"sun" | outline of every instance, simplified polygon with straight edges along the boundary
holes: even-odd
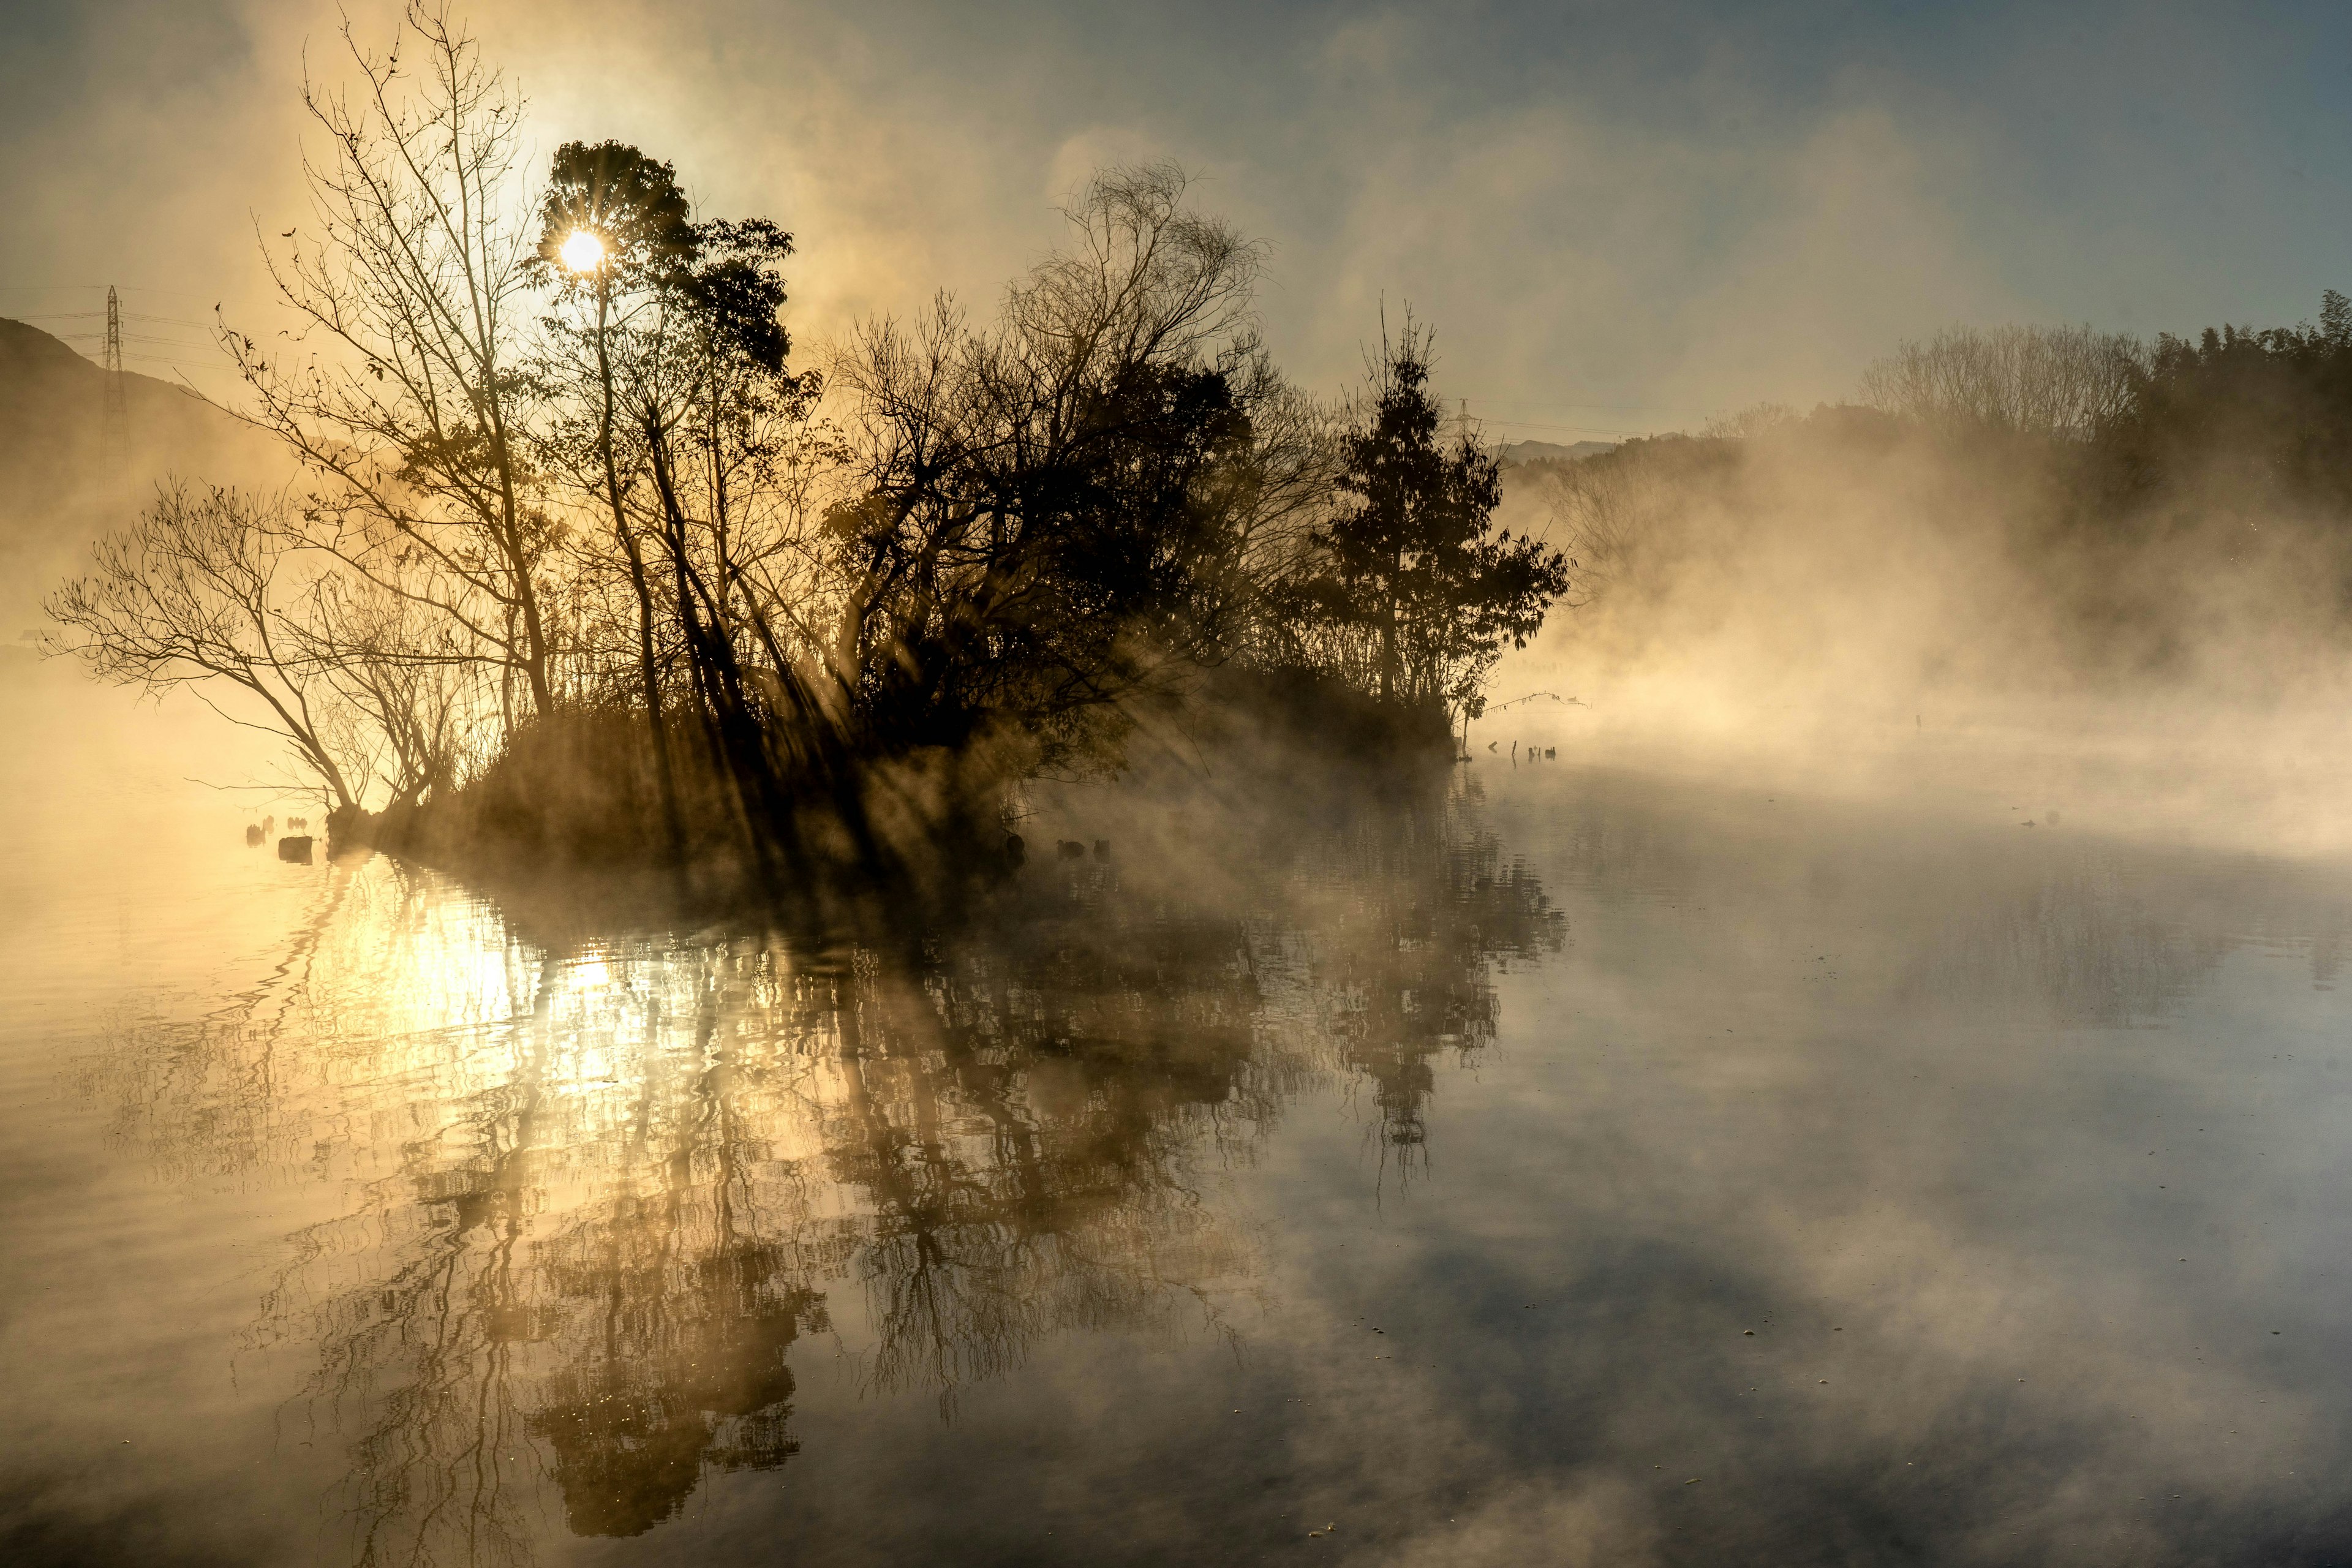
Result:
[[[601,238],[592,231],[583,228],[575,230],[562,242],[559,251],[560,258],[567,268],[575,273],[588,273],[599,268],[605,258],[605,247]]]

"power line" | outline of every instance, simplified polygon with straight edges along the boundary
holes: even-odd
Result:
[[[177,370],[193,362],[169,356],[138,353],[125,353],[123,357],[124,363],[158,366]]]
[[[89,292],[94,294],[100,286],[93,284],[0,284],[0,293],[39,292]],[[199,299],[203,297],[186,290],[138,285],[119,285],[120,292],[137,294],[161,294],[181,299]],[[111,289],[118,286],[109,285]]]
[[[121,311],[119,316],[123,320],[209,331],[213,329],[210,323],[131,311]],[[103,319],[107,312],[98,310],[77,311],[28,312],[14,318],[25,321],[54,321]]]
[[[123,334],[121,341],[126,344],[151,350],[180,350],[200,353],[215,352],[211,343],[132,332]],[[57,340],[96,356],[101,354],[105,337],[101,329],[89,329],[78,331],[49,333]]]
[[[208,357],[210,351],[207,346],[154,342],[134,338],[125,338],[124,356],[146,359],[167,358],[187,358],[192,360]],[[91,352],[87,346],[76,345],[82,348],[82,352]]]
[[[185,334],[193,329],[177,324],[161,324],[142,321],[125,311],[118,320],[137,324],[125,335],[134,337],[158,338],[170,333],[181,334],[175,341],[188,341]],[[59,325],[50,329],[54,335],[68,336],[87,336],[102,332],[102,328],[92,326]],[[207,336],[204,341],[211,342]]]

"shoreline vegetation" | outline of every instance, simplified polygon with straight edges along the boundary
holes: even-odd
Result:
[[[263,247],[291,333],[217,328],[245,392],[232,414],[278,442],[299,477],[274,494],[176,480],[51,598],[52,644],[106,679],[158,693],[184,687],[233,720],[278,731],[339,845],[362,842],[461,874],[588,869],[667,883],[682,904],[759,902],[826,918],[845,903],[938,901],[1020,859],[1018,796],[1027,781],[1117,778],[1144,752],[1249,744],[1412,772],[1483,708],[1483,680],[1505,646],[1523,647],[1571,578],[1564,552],[1496,529],[1499,462],[1430,389],[1432,334],[1408,314],[1344,406],[1324,406],[1282,378],[1256,331],[1251,302],[1265,248],[1194,209],[1173,165],[1102,170],[1070,203],[1065,241],[980,321],[944,295],[919,321],[871,320],[803,368],[780,317],[793,237],[774,222],[698,216],[670,165],[619,142],[565,144],[543,173],[521,166],[523,102],[445,10],[417,5],[383,52],[345,31],[355,87],[304,91],[327,152],[307,163],[313,218]]]
[[[1159,851],[1214,881],[1282,853],[1296,835],[1318,836],[1436,809],[1454,773],[1455,737],[1436,706],[1386,707],[1338,683],[1313,677],[1218,670],[1185,707],[1129,732],[1115,794],[1086,775],[1007,779],[992,769],[969,788],[954,754],[871,767],[861,779],[859,808],[889,858],[866,861],[824,805],[794,826],[810,860],[806,881],[779,888],[737,829],[735,785],[688,737],[674,735],[675,783],[689,828],[682,859],[649,834],[658,795],[637,714],[591,714],[522,731],[481,776],[413,806],[331,811],[326,825],[330,853],[372,848],[454,876],[494,895],[533,929],[550,932],[599,921],[626,925],[752,914],[780,919],[813,936],[843,930],[919,940],[926,919],[954,922],[1024,884],[1024,867],[1055,862],[1060,843],[1083,842],[1092,856],[1130,860],[1153,812],[1180,815],[1203,843],[1159,845]],[[1053,825],[1083,817],[1084,840],[1057,840]],[[1078,785],[1046,810],[1033,796],[1059,784]]]
[[[1567,609],[1588,671],[1665,672],[1650,695],[1751,712],[1774,679],[1916,717],[1942,692],[2117,691],[2164,681],[2243,701],[2339,678],[2352,636],[2352,305],[2329,289],[2317,325],[2141,340],[2075,327],[1954,328],[1876,363],[1851,404],[1754,407],[1703,430],[1533,458],[1514,468],[1512,505],[1542,522],[1509,532],[1499,451],[1436,394],[1428,326],[1382,318],[1360,387],[1332,403],[1283,376],[1253,312],[1266,250],[1197,206],[1174,165],[1103,169],[1069,201],[1061,244],[979,312],[943,294],[915,319],[877,318],[801,357],[782,319],[793,237],[777,222],[697,214],[671,164],[621,142],[574,142],[526,167],[524,102],[446,9],[418,3],[383,50],[346,31],[349,84],[304,89],[318,136],[308,220],[261,240],[289,331],[216,327],[244,391],[227,413],[270,443],[294,478],[273,490],[175,478],[50,598],[48,649],[150,696],[178,689],[287,742],[290,787],[320,800],[333,846],[365,844],[487,883],[592,873],[664,908],[757,907],[800,924],[953,907],[1050,847],[1022,842],[1037,787],[1122,780],[1164,797],[1216,775],[1254,779],[1265,797],[1412,791],[1451,765],[1498,659]]]

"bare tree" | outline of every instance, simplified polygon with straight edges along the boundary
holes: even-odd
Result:
[[[554,704],[553,644],[538,577],[556,527],[533,500],[532,479],[523,466],[529,392],[521,372],[534,232],[516,186],[523,102],[440,6],[411,4],[395,44],[381,56],[341,32],[360,84],[349,91],[306,83],[303,103],[330,144],[325,156],[306,162],[315,234],[264,252],[280,298],[304,322],[279,352],[225,325],[219,335],[251,395],[242,416],[282,440],[314,479],[305,512],[318,542],[387,593],[417,600],[461,630],[468,657],[498,673],[503,714],[511,723],[517,681],[538,715]]]
[[[488,707],[480,691],[481,667],[467,655],[461,629],[446,618],[357,573],[342,571],[320,574],[309,585],[310,604],[295,624],[311,667],[322,672],[365,738],[373,775],[387,790],[385,812],[403,811],[462,781],[467,768],[485,760],[478,718]]]
[[[91,573],[68,582],[49,599],[48,613],[60,628],[53,646],[83,660],[100,679],[159,693],[184,687],[234,722],[285,737],[338,808],[358,806],[364,759],[352,756],[356,737],[327,668],[315,655],[318,631],[297,617],[313,600],[296,566],[280,509],[232,489],[173,487],[128,528],[97,542]],[[221,706],[207,689],[217,680],[247,694],[263,718],[244,717]]]
[[[1907,342],[1864,372],[1861,398],[1872,407],[1948,429],[1987,428],[2073,440],[2087,439],[2129,409],[2134,386],[2149,361],[2146,346],[2127,335],[2098,333],[2089,327],[2003,327],[1989,330],[1948,328],[1926,343]]]
[[[850,395],[854,489],[832,512],[821,589],[835,611],[820,653],[837,703],[876,746],[961,746],[994,726],[1020,733],[1047,759],[1085,757],[1119,726],[1123,704],[1226,657],[1243,633],[1252,562],[1276,559],[1278,540],[1312,498],[1324,455],[1301,404],[1272,372],[1255,331],[1251,303],[1263,248],[1185,206],[1185,175],[1160,165],[1104,172],[1069,208],[1070,242],[1009,289],[999,321],[975,330],[946,299],[912,331],[888,320],[868,324],[836,359],[831,384]]]

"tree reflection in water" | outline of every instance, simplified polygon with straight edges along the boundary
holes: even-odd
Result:
[[[1290,1099],[1318,1082],[1368,1085],[1373,1134],[1409,1157],[1423,1145],[1435,1058],[1492,1039],[1491,963],[1558,950],[1565,931],[1538,884],[1479,826],[1475,789],[1358,816],[1265,872],[1238,913],[1132,893],[1103,861],[1033,866],[982,923],[927,938],[912,960],[862,948],[810,955],[754,933],[621,939],[544,948],[456,886],[380,859],[332,868],[319,904],[268,980],[200,1025],[131,1026],[89,1067],[89,1086],[120,1106],[119,1134],[166,1178],[316,1179],[354,1194],[340,1216],[303,1230],[261,1302],[256,1344],[316,1344],[317,1370],[298,1415],[348,1444],[352,1556],[362,1564],[526,1560],[537,1485],[551,1479],[575,1533],[634,1536],[677,1514],[709,1470],[774,1469],[793,1456],[792,1347],[810,1335],[855,1358],[871,1392],[928,1391],[952,1419],[959,1390],[1019,1368],[1047,1338],[1075,1330],[1232,1333],[1231,1307],[1252,1293],[1256,1241],[1219,1203],[1219,1173],[1251,1159]],[[859,1310],[837,1326],[831,1303],[847,1288]]]

